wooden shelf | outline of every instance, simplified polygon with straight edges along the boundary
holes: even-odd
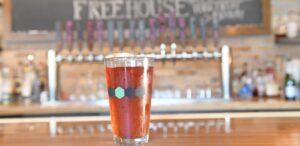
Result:
[[[300,45],[300,35],[299,33],[298,37],[294,38],[286,38],[288,37],[276,38],[275,36],[275,43],[279,45]]]

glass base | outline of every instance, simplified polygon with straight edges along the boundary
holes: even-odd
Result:
[[[146,135],[146,136],[139,138],[132,139],[128,139],[122,138],[116,136],[115,135],[113,139],[115,143],[120,145],[121,146],[140,146],[144,144],[147,144],[149,139],[149,135]]]

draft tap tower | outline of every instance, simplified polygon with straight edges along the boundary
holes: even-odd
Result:
[[[206,20],[200,18],[197,22],[194,18],[187,21],[183,18],[176,19],[174,14],[166,15],[162,14],[157,18],[151,18],[147,21],[142,19],[132,21],[131,19],[127,30],[120,19],[117,24],[112,20],[106,21],[107,31],[103,28],[105,22],[99,19],[94,26],[92,21],[88,21],[87,26],[87,32],[85,38],[83,35],[83,31],[78,27],[76,27],[76,32],[74,36],[73,23],[69,21],[67,22],[66,29],[67,35],[65,40],[63,37],[62,24],[56,24],[56,35],[57,49],[52,49],[48,51],[48,70],[49,102],[57,102],[58,100],[60,90],[59,85],[59,73],[60,63],[65,62],[75,63],[92,62],[100,62],[104,61],[104,49],[109,49],[110,53],[114,53],[114,46],[119,45],[119,51],[123,52],[125,45],[129,45],[134,51],[133,46],[138,46],[141,48],[139,54],[144,55],[148,55],[164,63],[169,60],[175,64],[175,60],[186,60],[190,59],[197,60],[206,60],[210,59],[222,62],[221,63],[220,68],[221,72],[223,97],[221,98],[226,101],[230,100],[230,82],[231,60],[230,48],[227,44],[220,47],[219,42],[220,42],[219,21],[213,21],[212,33],[213,39],[213,45],[214,49],[211,52],[207,47],[207,25]],[[153,52],[147,53],[143,50],[148,41]],[[193,49],[191,53],[186,48],[188,44],[188,39],[192,40]],[[94,40],[100,50],[100,53],[93,53]],[[63,49],[64,41],[66,41],[67,55],[62,53]],[[85,42],[89,53],[82,53],[84,48],[82,48],[84,42]],[[160,53],[155,53],[155,46],[160,46]],[[202,45],[202,51],[197,50],[200,41]],[[78,45],[72,45],[77,43],[73,41],[73,36],[79,42]],[[196,26],[199,26],[200,35],[197,35],[197,30]],[[129,35],[125,36],[125,30],[129,31]],[[109,46],[104,47],[104,39]],[[146,28],[146,22],[149,22],[149,29]],[[72,53],[73,50],[78,50],[80,53]],[[189,28],[191,33],[189,36],[187,30]],[[107,37],[103,36],[106,31]],[[175,43],[179,40],[179,45]],[[178,31],[180,35],[176,35]],[[116,38],[119,41],[115,41]],[[190,25],[187,24],[188,21]]]
[[[201,60],[208,59],[213,59],[218,58],[221,63],[221,67],[220,65],[221,71],[222,83],[223,99],[226,100],[230,100],[230,87],[231,61],[232,61],[230,53],[230,47],[226,45],[222,46],[221,51],[217,53],[215,52],[205,52],[199,53],[196,55],[192,53],[185,53],[185,55],[179,54],[173,55],[175,54],[151,54],[150,56],[154,57],[157,60],[172,60],[193,59],[197,59]],[[52,49],[48,51],[48,71],[49,97],[49,101],[53,102],[57,100],[57,96],[59,96],[59,84],[58,86],[59,80],[59,72],[58,74],[59,68],[59,64],[64,61],[68,61],[67,57],[62,56],[59,54],[57,54],[57,50]],[[98,55],[92,60],[96,62],[100,62],[104,61],[104,59],[102,55]],[[87,58],[82,60],[76,62],[87,62]],[[89,56],[84,56],[85,58]],[[203,54],[206,53],[206,55]]]

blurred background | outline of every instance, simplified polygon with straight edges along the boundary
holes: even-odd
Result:
[[[0,0],[0,144],[18,146],[26,143],[37,144],[41,143],[50,145],[81,144],[99,145],[98,141],[106,146],[111,144],[111,127],[109,116],[109,106],[105,75],[104,57],[109,54],[125,52],[129,53],[149,55],[155,58],[152,100],[152,109],[150,129],[153,136],[153,145],[164,143],[179,145],[181,141],[190,146],[208,143],[214,145],[250,144],[254,145],[265,144],[299,145],[299,132],[300,88],[300,0],[294,0],[149,0],[113,0],[109,1],[103,0]]]
[[[277,110],[298,110],[299,88],[299,52],[299,1],[295,0],[283,1],[279,0],[244,2],[215,2],[215,4],[195,2],[191,12],[187,9],[191,1],[182,1],[183,8],[175,11],[167,10],[147,10],[149,14],[140,15],[136,14],[125,16],[118,12],[108,10],[106,19],[98,6],[98,12],[91,13],[87,6],[86,2],[78,1],[52,2],[40,2],[33,0],[24,1],[16,0],[1,1],[1,55],[0,100],[1,106],[6,110],[1,110],[0,116],[19,116],[36,114],[40,115],[72,114],[84,113],[91,114],[108,113],[108,107],[103,58],[106,54],[122,52],[153,54],[156,58],[153,97],[153,112],[160,112],[204,111],[267,110],[271,108]],[[46,107],[54,107],[58,110],[50,110]],[[223,51],[226,44],[225,49],[230,48],[228,53]],[[46,4],[50,7],[55,7],[55,9],[46,8]],[[54,56],[49,57],[52,49]],[[254,7],[259,10],[253,12]],[[146,3],[141,2],[141,6]]]

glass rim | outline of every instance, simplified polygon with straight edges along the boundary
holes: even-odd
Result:
[[[128,59],[138,60],[143,59],[147,59],[153,61],[154,61],[155,58],[150,55],[144,55],[142,54],[140,55],[128,53],[114,53],[112,54],[107,55],[104,57],[104,61],[112,60],[117,59],[121,60]]]

